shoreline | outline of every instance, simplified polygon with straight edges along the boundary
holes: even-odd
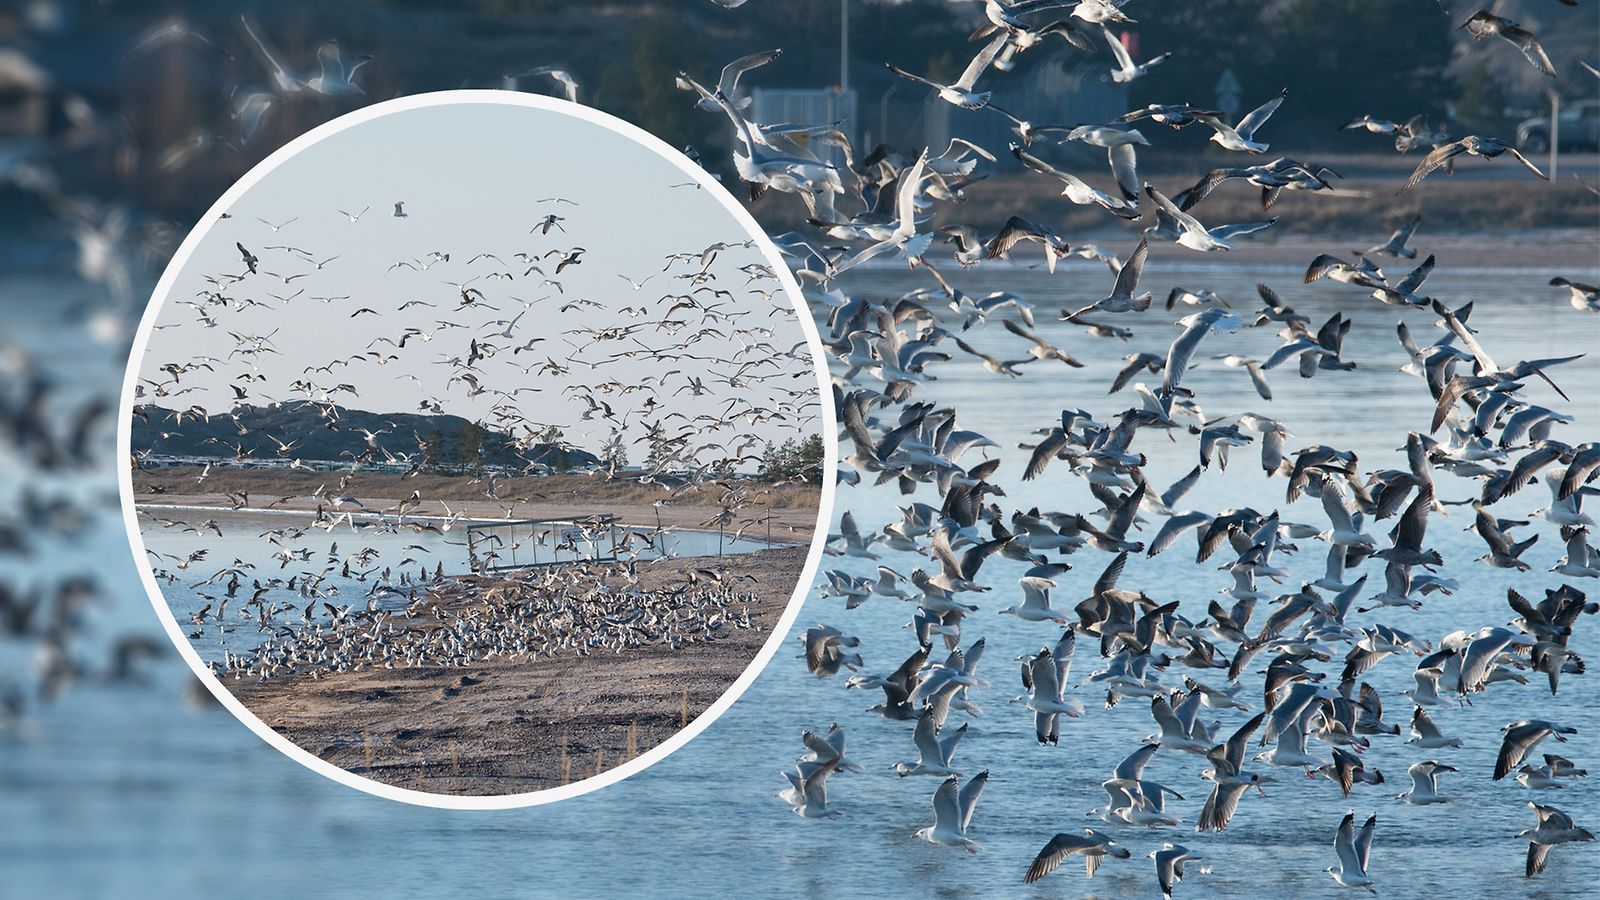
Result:
[[[367,519],[486,523],[525,519],[580,519],[597,514],[615,515],[619,524],[637,527],[669,526],[678,529],[716,532],[722,489],[713,483],[695,488],[677,490],[625,480],[599,480],[586,476],[551,476],[500,480],[492,498],[475,478],[424,474],[411,480],[392,473],[364,472],[347,473],[348,482],[339,492],[359,498],[355,503],[332,509],[324,498],[332,484],[328,473],[215,470],[199,485],[199,467],[140,469],[133,473],[134,503],[139,510],[182,509],[206,512],[313,513],[320,507],[341,517],[347,512]],[[808,544],[817,526],[822,488],[814,485],[754,483],[742,483],[749,499],[724,529],[728,535],[742,530],[765,538],[770,515],[773,543]],[[425,497],[399,513],[400,504],[416,492]]]
[[[302,515],[315,509],[291,508],[234,507],[226,506],[153,502],[136,497],[135,506],[139,512],[148,512],[155,509],[230,514],[273,515]],[[455,522],[466,525],[501,524],[519,520],[490,517],[475,517],[465,516],[455,520],[450,516],[431,514],[416,514],[408,511],[403,517],[379,512],[357,512],[352,514],[359,520],[386,521],[416,520],[430,522]],[[773,533],[771,543],[775,545],[794,546],[808,546],[813,532],[808,530],[801,536],[798,530],[792,533]],[[674,531],[713,535],[717,534],[716,529],[670,523],[664,515],[662,524]],[[619,521],[620,526],[632,528],[653,528],[655,523],[639,523]],[[746,536],[742,540],[767,542],[764,528],[760,536]],[[780,518],[774,517],[774,524],[780,524]]]
[[[258,682],[224,677],[221,682],[259,719],[303,749],[352,773],[395,786],[441,794],[500,795],[546,789],[601,773],[661,744],[705,711],[753,661],[778,624],[805,564],[805,548],[783,547],[723,558],[729,575],[754,578],[753,627],[732,630],[725,639],[687,645],[675,652],[658,644],[616,653],[480,661],[470,666],[373,669],[314,677],[299,675]],[[662,567],[643,576],[652,588],[671,580],[672,568]],[[691,566],[698,557],[674,561]]]

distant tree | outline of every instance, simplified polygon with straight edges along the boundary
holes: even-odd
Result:
[[[475,423],[467,422],[458,429],[456,436],[456,458],[459,463],[476,471],[481,463],[481,457],[483,434],[483,428]]]
[[[797,474],[805,483],[818,485],[822,484],[824,459],[824,444],[820,434],[813,434],[806,438],[800,446],[797,457]]]
[[[791,438],[779,445],[769,443],[763,451],[757,473],[759,479],[770,482],[786,481],[821,484],[824,447],[820,435],[811,435],[800,443]]]
[[[666,440],[665,429],[658,420],[650,425],[644,438],[648,445],[649,449],[644,465],[647,469],[654,470],[668,463],[671,456],[670,447]]]
[[[1479,63],[1462,75],[1460,96],[1455,115],[1467,130],[1498,136],[1509,130],[1506,113],[1508,102],[1504,91],[1486,63]]]
[[[704,123],[692,100],[675,86],[676,75],[683,70],[685,60],[704,58],[709,54],[701,31],[691,26],[685,16],[667,13],[642,18],[630,31],[627,55],[614,61],[602,76],[594,102],[678,146],[698,138]]]
[[[430,430],[424,438],[423,443],[423,450],[425,458],[423,464],[425,468],[434,469],[444,460],[444,438],[442,433],[436,428]]]
[[[628,465],[626,446],[622,439],[621,431],[613,430],[601,448],[598,457],[602,466],[613,469],[622,469]]]

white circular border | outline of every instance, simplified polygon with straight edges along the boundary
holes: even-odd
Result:
[[[340,131],[392,114],[439,106],[471,104],[502,105],[573,117],[606,128],[670,161],[718,201],[753,238],[795,308],[816,368],[825,460],[817,522],[803,571],[772,634],[736,680],[700,715],[661,744],[619,766],[571,784],[520,794],[473,796],[438,794],[388,785],[355,774],[319,758],[273,730],[242,704],[217,678],[189,642],[167,604],[149,563],[137,517],[130,465],[119,462],[118,482],[123,518],[141,579],[158,618],[189,667],[220,703],[264,741],[307,768],[340,783],[374,795],[411,804],[445,809],[506,809],[540,805],[586,794],[637,774],[684,746],[725,712],[743,694],[780,648],[794,623],[819,566],[834,500],[837,428],[822,343],[800,287],[778,251],[759,224],[715,178],[664,141],[627,121],[582,105],[540,95],[494,90],[452,90],[414,95],[373,104],[324,123],[290,141],[257,164],[216,201],[185,238],[160,278],[134,336],[122,391],[117,439],[119,461],[131,459],[131,424],[135,385],[158,313],[199,242],[237,199],[273,170],[300,151]]]

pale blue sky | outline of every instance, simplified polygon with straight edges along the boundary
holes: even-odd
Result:
[[[179,408],[196,403],[216,413],[231,406],[237,375],[253,371],[241,357],[228,358],[240,335],[269,334],[281,354],[254,357],[265,381],[246,385],[254,401],[297,398],[289,383],[305,378],[320,386],[354,383],[361,397],[335,396],[340,405],[381,412],[417,412],[421,397],[437,397],[449,413],[480,419],[497,398],[468,399],[463,385],[445,386],[455,368],[437,361],[468,354],[472,336],[502,347],[499,357],[479,363],[485,388],[542,387],[517,396],[517,406],[530,420],[567,426],[569,440],[593,448],[597,421],[580,421],[587,404],[562,393],[563,386],[612,378],[632,384],[646,371],[681,369],[672,386],[698,375],[708,385],[735,366],[689,360],[668,363],[623,360],[591,370],[579,363],[566,378],[524,374],[502,360],[525,366],[552,357],[559,362],[589,338],[564,331],[634,325],[661,317],[672,303],[656,303],[662,295],[689,293],[695,285],[677,276],[699,270],[698,262],[662,271],[668,255],[751,238],[708,189],[678,186],[690,179],[673,163],[605,127],[562,113],[500,104],[465,103],[396,112],[334,134],[285,161],[239,198],[191,255],[158,319],[148,347],[140,374],[154,379],[161,365],[207,355],[228,361],[183,379],[202,390],[154,401]],[[806,339],[788,299],[769,278],[748,285],[773,292],[770,300],[749,289],[740,266],[766,262],[757,249],[737,247],[721,252],[712,267],[716,286],[736,293],[728,311],[753,310],[737,327],[771,330],[760,337],[785,352]],[[244,272],[236,240],[257,255],[261,272],[223,290],[228,297],[259,300],[267,307],[208,308],[218,325],[206,328],[188,302],[210,288],[205,276]],[[807,373],[742,389],[762,405],[815,381],[808,352],[800,346],[796,359],[775,356],[785,372]],[[308,375],[304,369],[366,351],[378,336],[398,339],[408,326],[434,334],[431,342],[410,338],[402,351],[384,342],[372,347],[401,357],[382,366],[366,361]],[[512,257],[520,251],[532,254],[586,247],[581,263],[561,272],[559,291]],[[665,409],[694,414],[724,407],[734,388],[725,382],[706,396],[657,397]],[[477,307],[458,311],[460,289],[445,283],[470,280],[498,310]],[[711,336],[689,352],[727,360],[742,343]],[[659,330],[647,326],[635,335],[651,348],[682,340]],[[389,268],[398,261],[426,260],[434,250],[451,255],[422,271]],[[528,232],[549,212],[567,219],[547,235]],[[578,358],[596,359],[634,344],[611,341]],[[643,401],[639,393],[609,399],[618,413]],[[319,261],[338,256],[321,269],[280,245],[302,249]],[[509,348],[537,336],[547,340],[514,357]],[[509,340],[500,322],[523,312]],[[754,431],[764,438],[795,435],[767,426]],[[602,305],[561,310],[562,305],[582,298]],[[404,201],[407,218],[392,216],[395,201]],[[674,317],[699,323],[699,313],[680,311]],[[618,275],[648,282],[638,292]],[[257,218],[276,223],[297,219],[275,232]],[[557,257],[539,263],[554,278]],[[553,195],[579,204],[538,202]],[[398,309],[414,299],[436,305]],[[470,262],[481,251],[500,257]],[[467,326],[440,330],[440,320]],[[355,224],[338,211],[361,213]],[[287,284],[276,276],[303,273]],[[365,307],[380,314],[350,315]]]

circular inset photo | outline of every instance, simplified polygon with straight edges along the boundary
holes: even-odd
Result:
[[[628,776],[682,745],[730,704],[781,644],[819,559],[834,466],[832,405],[824,402],[819,339],[777,250],[712,175],[641,130],[576,104],[506,92],[457,91],[381,103],[316,129],[272,156],[233,187],[187,239],[159,284],[134,345],[124,400],[124,509],[156,611],[200,679],[243,721],[290,756],[342,782],[397,799],[446,807],[503,807],[557,800]]]

